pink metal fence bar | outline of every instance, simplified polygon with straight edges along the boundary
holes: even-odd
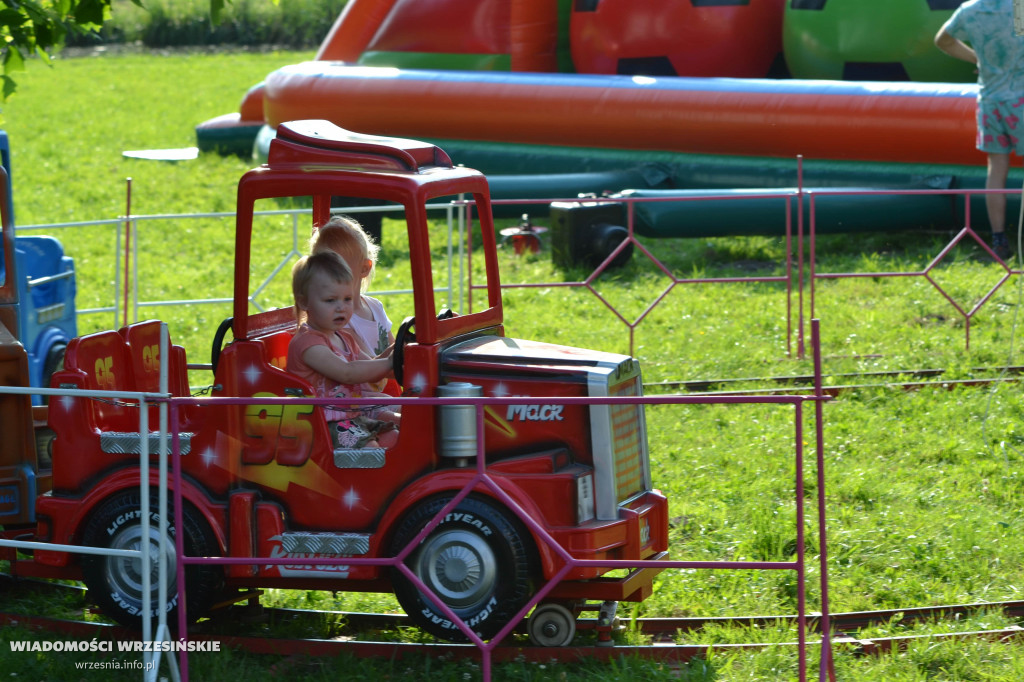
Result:
[[[920,277],[931,283],[965,321],[965,347],[969,348],[972,319],[1011,275],[1024,273],[1016,263],[1004,264],[1005,276],[979,301],[968,310],[958,304],[931,274],[946,253],[966,238],[975,240],[988,255],[994,258],[993,252],[972,226],[972,211],[970,197],[995,193],[1014,194],[1021,190],[952,189],[920,190],[807,189],[803,185],[803,157],[796,156],[797,183],[792,195],[785,198],[785,275],[777,277],[688,278],[675,276],[634,233],[634,204],[639,202],[676,201],[697,201],[730,198],[737,200],[778,197],[777,193],[765,195],[683,197],[627,197],[550,199],[563,202],[586,201],[591,202],[612,201],[624,203],[627,208],[627,241],[671,280],[669,286],[632,321],[596,290],[594,283],[609,263],[601,263],[584,281],[536,283],[504,283],[503,289],[518,289],[567,287],[587,289],[628,328],[630,354],[635,349],[635,331],[656,307],[662,304],[672,290],[680,284],[763,282],[786,282],[786,353],[792,353],[794,283],[796,287],[796,336],[798,357],[805,357],[805,317],[817,317],[816,302],[817,296],[816,283],[818,279]],[[899,195],[932,194],[967,197],[964,203],[964,227],[925,269],[911,272],[818,272],[816,253],[817,225],[816,196],[837,195]],[[122,239],[134,241],[132,222],[160,216],[131,216],[131,178],[126,184],[126,215],[111,223],[125,227],[114,231],[117,242],[114,255],[120,252]],[[129,273],[116,266],[114,272],[115,303],[111,309],[115,314],[115,328],[121,309],[116,299],[123,284],[127,292]],[[537,205],[537,199],[493,200],[494,205]],[[468,278],[468,305],[472,311],[473,291],[483,286],[473,284],[471,269]],[[468,223],[472,223],[472,201],[459,201],[452,205],[467,207]],[[803,207],[806,201],[809,206],[809,231],[805,223]],[[472,244],[470,240],[466,257],[472,260]],[[804,247],[805,233],[809,238],[809,254]],[[805,299],[805,288],[809,289],[809,311]],[[798,210],[794,221],[793,210],[794,199]],[[24,226],[18,229],[35,229],[42,226]],[[69,227],[77,224],[66,224],[47,227]],[[130,245],[126,245],[124,252],[127,260]],[[223,218],[231,214],[211,214]],[[148,302],[149,305],[174,303]],[[102,307],[91,312],[109,310]],[[794,231],[796,255],[794,259]]]
[[[801,193],[796,189],[790,194],[766,193],[762,194],[745,194],[739,197],[726,194],[694,197],[645,197],[585,198],[549,199],[553,202],[610,202],[625,203],[627,212],[627,236],[583,281],[530,284],[502,283],[502,289],[519,289],[565,287],[586,289],[593,295],[627,327],[629,334],[629,354],[635,354],[635,329],[667,296],[678,284],[762,283],[786,283],[786,324],[787,354],[791,353],[793,277],[792,220],[792,200],[801,200]],[[772,276],[688,278],[677,276],[640,241],[634,230],[635,204],[657,202],[694,202],[718,200],[729,198],[737,201],[776,198],[783,202],[785,214],[785,247],[784,274]],[[617,256],[631,245],[672,281],[668,287],[633,321],[628,320],[615,306],[597,291],[593,283],[606,271]],[[473,290],[484,289],[487,285],[473,284],[472,263],[473,246],[471,236],[467,239],[468,309],[473,310]],[[536,200],[493,200],[493,205],[512,205],[537,204]],[[456,203],[467,207],[467,224],[472,226],[474,201],[461,201]],[[802,274],[802,232],[798,229],[798,257],[800,265],[797,273]],[[802,316],[802,286],[799,286],[800,310]],[[803,343],[802,320],[798,340]],[[802,219],[798,213],[798,225]]]
[[[737,201],[780,196],[776,194],[748,194],[738,197],[725,194],[696,197],[628,197],[551,199],[562,202],[618,202],[626,204],[628,237],[582,281],[537,283],[502,283],[502,289],[556,288],[563,287],[586,289],[627,327],[629,335],[629,353],[634,354],[636,328],[679,284],[709,284],[755,282],[786,282],[786,353],[792,353],[794,277],[796,285],[797,310],[796,333],[798,357],[806,357],[805,317],[816,319],[817,279],[920,277],[929,282],[950,304],[965,321],[965,347],[970,348],[971,320],[1012,275],[1024,274],[1022,270],[999,261],[990,247],[971,226],[971,196],[997,193],[1012,194],[1020,190],[951,189],[927,190],[845,189],[808,189],[803,186],[803,158],[797,156],[797,185],[791,196],[785,196],[785,275],[760,277],[688,278],[675,276],[634,233],[634,204],[641,202],[676,202],[703,201],[727,198]],[[964,196],[964,226],[923,270],[904,272],[817,272],[817,226],[816,197],[821,196],[843,196],[928,195]],[[630,320],[596,289],[594,284],[618,254],[631,244],[671,280],[670,285],[634,319]],[[972,239],[1005,270],[998,282],[968,310],[958,304],[932,274],[947,254],[966,238]],[[469,307],[472,311],[472,291],[484,288],[483,284],[472,284],[472,240],[467,245]],[[494,200],[495,205],[535,204],[537,200]],[[471,225],[473,201],[458,202],[467,206]],[[804,224],[804,202],[808,205],[808,226]],[[796,235],[795,260],[793,253],[794,230]],[[805,302],[804,289],[808,289],[809,303]],[[805,233],[809,242],[805,259]],[[797,207],[795,222],[793,214],[794,199]]]
[[[827,506],[824,447],[824,396],[822,378],[822,360],[820,338],[820,321],[815,318],[811,322],[812,344],[814,368],[814,394],[818,399],[814,403],[815,417],[815,435],[818,517],[818,534],[821,601],[822,605],[821,622],[822,642],[819,669],[819,680],[825,680],[826,676],[834,682],[835,678],[833,660],[828,571],[828,553],[826,515]]]
[[[922,277],[930,283],[951,305],[964,320],[965,334],[965,348],[969,349],[972,318],[1009,278],[1023,272],[999,260],[984,239],[979,236],[970,225],[970,196],[980,194],[1007,193],[1020,193],[1012,190],[857,190],[837,190],[802,190],[801,194],[808,194],[810,205],[810,317],[816,317],[816,280],[821,279]],[[921,271],[854,272],[820,273],[816,271],[816,219],[815,204],[817,196],[839,196],[843,195],[868,196],[903,195],[965,195],[965,225]],[[967,238],[973,239],[1004,271],[997,283],[968,310],[963,308],[931,274],[954,248]]]

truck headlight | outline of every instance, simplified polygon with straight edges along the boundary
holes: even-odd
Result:
[[[576,514],[577,524],[581,524],[595,518],[595,510],[593,473],[587,473],[576,478]]]

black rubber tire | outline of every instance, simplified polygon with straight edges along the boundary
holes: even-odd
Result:
[[[120,557],[81,554],[83,580],[88,588],[90,597],[108,617],[129,628],[142,629],[142,586],[139,561]],[[118,493],[99,504],[86,522],[82,536],[82,544],[86,546],[123,549],[139,549],[141,533],[141,504],[138,490],[127,490]],[[192,565],[186,567],[188,621],[192,622],[206,613],[221,593],[224,579],[223,568],[215,565]],[[216,538],[203,517],[190,504],[186,504],[180,523],[185,530],[185,553],[190,556],[217,556],[221,554]],[[168,624],[173,630],[176,626],[178,597],[175,569],[176,562],[173,544],[168,569]],[[155,507],[157,491],[151,492],[150,528],[153,556],[156,552],[159,517]],[[151,571],[151,588],[154,604],[158,593],[157,567],[154,561]],[[176,530],[172,525],[169,530],[172,540]]]
[[[468,496],[436,527],[406,559],[406,565],[465,622],[482,640],[490,639],[510,621],[535,592],[538,564],[532,539],[521,522],[493,501],[477,496]],[[454,642],[469,641],[464,633],[453,623],[399,571],[393,570],[392,581],[397,599],[412,621],[422,629],[438,638]],[[397,555],[452,498],[443,496],[427,500],[408,514],[397,527],[391,546],[392,555]]]
[[[51,346],[47,352],[43,365],[40,387],[49,388],[53,374],[63,369],[66,344],[62,342],[58,342]],[[43,395],[42,400],[43,405],[48,404],[49,396]]]
[[[53,444],[56,438],[55,432],[47,426],[43,426],[35,429],[35,436],[37,463],[37,469],[44,470],[52,469],[52,456]]]

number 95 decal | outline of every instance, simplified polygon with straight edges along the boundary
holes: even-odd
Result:
[[[313,442],[313,427],[310,418],[316,406],[308,404],[276,404],[260,405],[254,404],[245,406],[244,430],[245,434],[245,446],[242,456],[242,463],[251,465],[268,464],[274,461],[283,466],[300,466],[306,462],[311,454]],[[278,397],[271,393],[257,393],[252,397]]]

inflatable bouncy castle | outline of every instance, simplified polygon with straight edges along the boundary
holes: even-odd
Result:
[[[535,73],[654,77],[666,83],[677,77],[759,79],[792,77],[797,80],[852,80],[973,82],[971,67],[948,58],[932,46],[932,36],[960,2],[956,0],[746,0],[707,0],[669,4],[654,0],[351,0],[322,44],[314,62],[302,66],[302,78],[292,71],[287,80],[304,82],[277,95],[294,101],[278,102],[260,83],[247,93],[238,114],[230,114],[198,127],[200,148],[247,146],[256,130],[265,123],[273,125],[306,106],[301,91],[317,92],[317,99],[334,97],[337,110],[353,106],[351,97],[343,108],[348,88],[331,77],[359,66],[415,71],[423,82],[462,72],[506,74],[511,88],[520,74]],[[587,81],[594,87],[624,90],[622,78]],[[744,96],[744,82],[728,82],[716,90]],[[827,86],[811,83],[799,85],[799,92],[813,95]],[[794,92],[795,83],[779,83],[781,99]],[[357,78],[381,78],[363,70],[353,72]],[[637,86],[655,92],[660,84],[645,82]],[[741,154],[748,150],[726,147],[720,153]],[[750,85],[765,93],[772,83]],[[536,105],[550,97],[548,88]],[[600,147],[614,141],[594,141]],[[466,138],[478,137],[467,129]]]
[[[350,0],[312,61],[283,67],[249,90],[239,110],[198,127],[199,147],[248,149],[257,130],[256,149],[264,145],[280,122],[318,117],[359,132],[429,140],[442,146],[455,161],[484,171],[492,180],[497,195],[593,192],[655,188],[692,189],[789,187],[797,184],[796,157],[802,157],[806,186],[925,188],[984,186],[984,155],[974,149],[975,76],[971,68],[937,51],[931,38],[960,2],[956,0],[700,0],[670,4],[648,0]]]

